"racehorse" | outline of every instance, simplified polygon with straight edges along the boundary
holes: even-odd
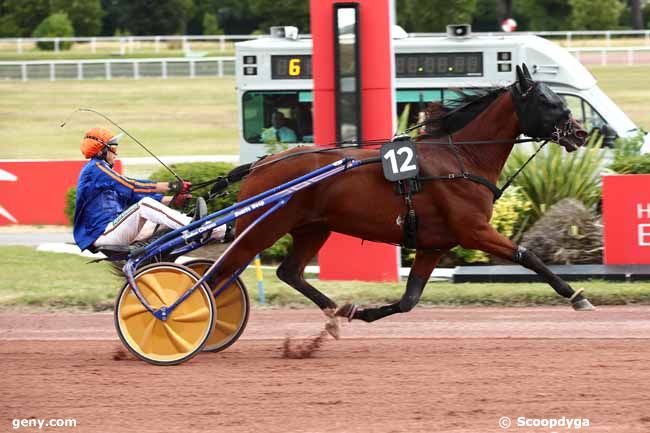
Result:
[[[427,281],[442,255],[456,245],[485,252],[517,263],[537,273],[560,295],[568,299],[575,310],[592,310],[592,305],[583,295],[550,271],[534,253],[518,245],[499,233],[489,224],[497,191],[495,185],[517,138],[521,135],[553,141],[571,152],[583,145],[588,134],[573,118],[564,101],[544,83],[534,81],[524,64],[523,69],[517,66],[517,80],[512,85],[464,95],[453,110],[441,110],[431,118],[424,134],[417,138],[416,148],[420,166],[421,191],[412,196],[412,205],[418,217],[416,254],[402,298],[395,303],[371,308],[362,308],[350,303],[341,307],[305,280],[303,274],[306,265],[316,254],[333,231],[376,242],[404,244],[403,226],[406,212],[404,199],[395,193],[393,185],[384,178],[380,163],[369,163],[330,178],[294,195],[286,205],[255,227],[234,246],[210,282],[216,284],[247,264],[257,253],[269,247],[284,234],[289,233],[293,236],[293,249],[277,269],[277,276],[319,306],[328,317],[339,316],[370,322],[400,312],[408,312],[417,304]],[[236,168],[236,180],[243,178],[238,199],[243,200],[344,157],[378,162],[379,150],[365,148],[328,149],[300,147],[269,156],[254,163]],[[237,219],[235,231],[240,235],[262,211]]]

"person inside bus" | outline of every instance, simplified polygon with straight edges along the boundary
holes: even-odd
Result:
[[[267,144],[280,143],[293,143],[297,142],[297,136],[293,129],[287,127],[287,120],[283,113],[279,111],[273,111],[271,118],[271,127],[262,130],[261,137],[262,141]]]
[[[124,176],[113,170],[113,166],[117,153],[117,145],[122,133],[116,136],[106,129],[94,127],[85,134],[80,146],[81,152],[89,161],[80,172],[76,190],[76,204],[73,227],[74,240],[81,250],[87,249],[94,253],[99,246],[127,246],[134,242],[149,238],[158,226],[175,230],[192,222],[193,218],[169,207],[165,204],[181,207],[192,197],[189,191],[190,183],[185,181],[161,182],[134,179]],[[223,225],[213,230],[212,238],[223,241],[227,228]],[[205,215],[205,201],[196,205],[202,211],[196,212],[195,219]],[[172,192],[174,196],[163,196]]]

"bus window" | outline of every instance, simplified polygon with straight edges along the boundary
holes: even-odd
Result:
[[[312,111],[312,92],[308,91],[253,91],[244,93],[242,102],[243,110],[243,132],[245,140],[250,143],[263,143],[267,144],[313,142]]]
[[[586,101],[579,96],[566,94],[559,95],[562,97],[571,111],[574,118],[583,125],[586,130],[591,132],[594,128],[601,129],[606,123],[597,111]]]

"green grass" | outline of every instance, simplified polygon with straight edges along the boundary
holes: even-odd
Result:
[[[62,129],[58,125],[77,107],[90,107],[105,113],[159,155],[200,154],[237,154],[239,149],[237,104],[234,77],[189,79],[185,78],[133,80],[129,79],[78,81],[32,81],[28,82],[8,81],[0,82],[0,159],[80,159],[78,144],[84,132],[94,125],[116,129],[100,118],[90,113],[77,113],[67,127]],[[650,99],[650,65],[642,66],[611,66],[591,68],[601,87],[640,127],[650,130],[650,111],[647,103]],[[120,148],[121,156],[149,156],[131,140],[125,140]]]
[[[596,78],[600,87],[638,126],[650,132],[650,65],[612,65],[608,66],[594,66],[589,68]]]
[[[159,155],[239,154],[237,110],[234,78],[212,78],[190,79],[181,78],[166,80],[158,79],[95,81],[60,81],[0,82],[0,159],[80,159],[79,144],[84,132],[94,126],[104,126],[116,132],[116,128],[95,114],[82,112],[75,115],[65,128],[58,127],[77,107],[93,108],[107,115]],[[129,139],[125,139],[120,146],[120,156],[149,156]]]
[[[86,264],[89,259],[74,255],[38,252],[28,247],[0,247],[0,274],[4,276],[0,281],[0,308],[30,307],[47,308],[75,308],[103,310],[112,308],[115,297],[123,281],[111,273],[106,263]],[[422,298],[422,304],[451,306],[468,305],[490,305],[511,306],[567,304],[548,285],[540,283],[527,284],[456,284],[445,282],[428,283]],[[354,302],[365,305],[389,303],[399,299],[404,289],[404,283],[326,282],[316,280],[312,283],[340,304]],[[573,284],[574,287],[586,287],[587,295],[595,305],[612,305],[632,303],[650,303],[650,283],[618,283],[595,280]],[[267,304],[274,306],[300,306],[315,307],[312,303],[294,290],[278,280],[272,272],[264,271],[264,279]],[[253,301],[257,305],[257,289],[253,270],[249,270],[242,276]]]

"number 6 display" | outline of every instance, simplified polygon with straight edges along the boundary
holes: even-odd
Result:
[[[418,177],[419,169],[416,153],[416,145],[410,140],[402,140],[384,144],[381,149],[380,153],[384,175],[387,180],[392,181],[396,181]]]

